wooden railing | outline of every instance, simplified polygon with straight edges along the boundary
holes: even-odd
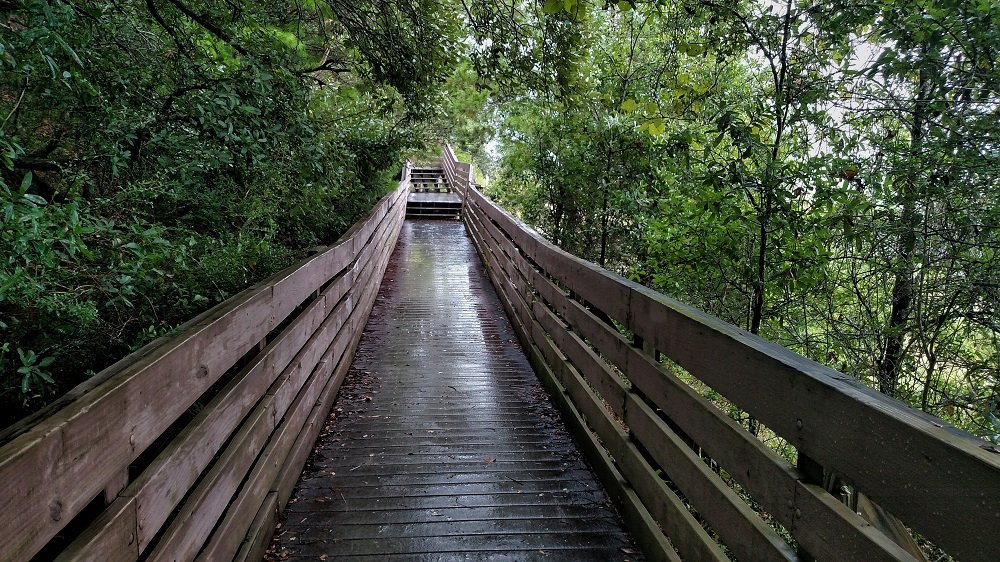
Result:
[[[1000,456],[983,442],[860,385],[849,377],[561,251],[472,188],[468,192],[464,219],[532,363],[549,388],[647,556],[652,559],[725,560],[729,554],[741,560],[914,560],[912,555],[826,490],[822,481],[834,474],[941,548],[962,560],[995,560],[1000,547]],[[679,377],[682,369],[757,419],[796,449],[797,466],[778,455]]]
[[[473,170],[471,164],[459,162],[451,146],[445,143],[441,163],[445,176],[451,187],[464,201],[469,187],[473,184]]]
[[[0,560],[57,559],[74,560],[260,560],[272,533],[276,514],[285,505],[348,368],[404,217],[409,167],[405,168],[401,184],[335,244],[230,299],[184,325],[173,336],[152,343],[104,371],[62,403],[56,411],[14,434],[0,449],[0,496],[6,499],[0,515]]]

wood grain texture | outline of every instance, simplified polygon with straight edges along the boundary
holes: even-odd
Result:
[[[398,233],[400,213],[389,212],[372,233],[372,239],[359,254],[352,269],[357,271],[355,280],[341,304],[315,334],[324,341],[332,340],[326,350],[316,359],[314,371],[308,382],[295,397],[284,418],[275,431],[268,445],[256,462],[239,494],[234,499],[205,549],[198,555],[201,560],[229,559],[239,546],[238,538],[247,529],[249,518],[268,489],[276,493],[281,484],[281,478],[290,464],[288,457],[299,436],[316,408],[329,407],[331,394],[335,394],[340,382],[339,378],[331,379],[331,374],[343,372],[336,367],[351,360],[348,350],[361,332],[379,286],[391,247],[390,243]],[[290,400],[298,387],[286,385],[281,388]]]
[[[501,252],[498,247],[486,243],[485,221],[477,208],[471,206],[465,217],[466,225],[498,293],[499,298],[532,365],[549,392],[605,488],[621,511],[628,527],[647,558],[651,560],[680,560],[671,543],[663,533],[639,497],[618,471],[615,462],[595,435],[587,429],[587,423],[569,397],[570,391],[560,382],[566,375],[558,376],[550,365],[556,363],[564,365],[565,358],[554,344],[545,338],[544,331],[532,315],[531,310],[515,287],[511,284],[497,262],[496,254]],[[538,341],[544,341],[545,353],[541,350]]]
[[[602,355],[627,374],[632,385],[702,447],[772,515],[776,517],[808,551],[835,554],[845,559],[909,560],[906,552],[836,500],[829,503],[830,495],[820,496],[800,482],[805,476],[750,434],[741,426],[643,352],[637,349],[619,332],[611,328],[581,304],[567,297],[565,292],[536,272],[532,283],[549,306],[557,310],[579,334],[598,349]]]
[[[721,551],[674,493],[664,486],[623,431],[604,409],[604,399],[593,392],[583,376],[571,365],[562,348],[550,336],[570,341],[577,337],[567,331],[556,318],[535,301],[530,342],[534,351],[541,355],[547,377],[552,377],[560,395],[557,400],[563,409],[570,407],[569,423],[578,418],[591,428],[600,440],[601,450],[597,455],[598,460],[613,459],[619,470],[628,469],[630,477],[626,479],[627,486],[618,481],[621,477],[613,472],[606,472],[603,478],[605,485],[617,487],[617,493],[612,492],[635,525],[645,526],[640,542],[657,553],[652,557],[671,556],[663,548],[663,538],[656,538],[658,526],[668,532],[674,546],[686,560],[726,560]],[[637,479],[645,494],[640,495],[629,489]],[[619,384],[609,383],[616,392],[624,387]],[[519,296],[506,295],[509,304]],[[517,306],[510,304],[512,310],[526,305]],[[621,408],[624,413],[624,394]],[[622,465],[625,459],[632,462]],[[587,439],[594,439],[588,432]],[[583,343],[576,340],[575,345]]]
[[[630,396],[626,417],[632,438],[643,445],[653,458],[664,470],[666,477],[675,484],[739,559],[772,560],[792,560],[797,558],[796,552],[782,539],[716,474],[642,401]]]
[[[370,309],[370,304],[378,288],[381,276],[380,259],[368,256],[368,265],[362,271],[358,281],[352,288],[347,301],[340,306],[314,335],[321,343],[329,341],[328,345],[311,364],[315,365],[307,381],[299,385],[285,384],[275,392],[277,411],[282,412],[279,394],[283,389],[289,397],[294,396],[294,401],[286,405],[285,412],[265,448],[255,462],[245,482],[233,499],[204,549],[198,554],[198,559],[207,562],[230,559],[234,557],[252,521],[253,514],[258,512],[269,491],[274,491],[291,449],[323,391],[328,385],[335,367],[342,359],[350,341],[360,329]],[[376,237],[380,242],[386,239]]]
[[[1000,525],[1000,512],[991,498],[1000,497],[1000,456],[979,447],[981,442],[869,389],[839,373],[590,264],[555,247],[471,188],[467,204],[476,218],[469,220],[496,261],[508,256],[513,266],[576,331],[575,320],[589,313],[582,304],[565,298],[567,289],[612,318],[766,424],[803,452],[846,478],[885,507],[950,552],[972,560],[983,560],[984,553],[1000,551],[1000,535],[976,533],[975,529]],[[703,407],[693,395],[683,392],[676,398],[677,385],[663,383],[663,374],[644,366],[629,343],[610,335],[608,330],[580,334],[602,354],[617,354],[624,359],[616,365],[632,377],[634,367],[645,391],[671,410],[708,451],[726,458],[751,490],[760,495],[782,522],[813,552],[865,553],[885,560],[906,560],[908,555],[857,517],[803,483],[797,471],[738,432],[734,426]],[[727,440],[715,443],[710,431],[696,428],[705,421],[724,431]],[[892,462],[872,462],[871,451],[879,451],[879,456]],[[497,263],[497,269],[509,275],[512,265]],[[915,489],[930,489],[932,493],[914,493]]]
[[[151,464],[127,490],[125,502],[137,497],[142,508],[139,518],[143,531],[139,547],[140,554],[149,546],[149,537],[155,536],[165,521],[235,428],[291,361],[320,325],[327,313],[327,303],[339,301],[344,292],[350,288],[348,277],[341,275],[288,326],[277,336],[245,367],[212,400]],[[105,548],[92,542],[90,547],[74,544],[67,550],[74,556],[80,556],[94,548]],[[96,534],[103,525],[111,533],[115,526],[103,515],[93,526]],[[134,555],[127,559],[137,559]]]
[[[253,499],[262,497],[261,490],[270,487],[271,482],[266,479],[281,465],[286,447],[291,445],[288,419],[299,420],[309,413],[305,410],[289,410],[290,403],[298,394],[306,376],[312,371],[335,334],[345,326],[357,331],[363,309],[355,306],[355,302],[364,300],[364,295],[371,292],[371,278],[375,269],[371,249],[381,244],[391,235],[390,231],[395,224],[395,217],[382,215],[378,226],[358,231],[373,238],[374,244],[365,245],[351,266],[351,287],[334,310],[310,336],[308,341],[264,396],[272,412],[264,458],[254,461],[264,445],[258,442],[233,444],[231,456],[219,461],[210,474],[220,473],[233,478],[204,481],[198,489],[206,488],[202,494],[186,501],[180,516],[158,541],[150,559],[180,555],[182,559],[189,559],[199,552],[202,542],[207,540],[231,498],[235,497],[236,509],[221,521],[223,532],[214,536],[227,539],[208,544],[208,552],[215,554],[218,549],[232,556],[232,542],[243,523],[249,524],[249,519],[257,510]],[[298,398],[294,404],[311,406],[324,381],[312,385],[311,400]],[[250,469],[252,486],[237,496],[237,487]],[[270,436],[272,430],[281,437]]]
[[[372,240],[372,234],[383,234],[374,244],[384,243],[400,225],[405,201],[405,181],[399,187],[380,201],[369,216],[358,222],[339,242],[258,284],[186,323],[173,338],[161,339],[110,367],[73,391],[52,414],[4,434],[7,440],[0,450],[0,489],[9,509],[0,514],[0,560],[28,560],[104,489],[117,494],[128,466],[237,361],[258,349],[259,342],[290,315],[300,313],[299,306],[345,269]],[[79,559],[100,555],[96,549],[105,549],[105,559],[136,559],[144,531],[154,533],[207,461],[230,432],[233,419],[239,419],[256,400],[228,397],[217,427],[172,450],[180,456],[170,463],[156,462],[121,492],[68,552]],[[282,371],[273,348],[258,365],[260,370]],[[323,295],[336,303],[347,289],[336,283]],[[309,306],[299,329],[315,319]],[[152,505],[163,508],[154,514],[147,511]],[[280,350],[295,352],[295,345]],[[258,389],[271,383],[265,379]]]
[[[277,492],[272,492],[267,495],[251,525],[246,537],[241,544],[238,552],[233,558],[233,562],[259,562],[263,559],[273,531],[274,525],[278,515],[277,500]]]
[[[92,525],[67,549],[56,557],[57,562],[104,562],[128,560],[137,560],[140,555],[138,545],[137,502],[136,497],[122,496],[112,503]]]
[[[583,464],[519,348],[461,224],[436,221],[407,221],[349,375],[297,491],[275,543],[290,558],[335,560],[353,555],[373,557],[407,556],[411,559],[487,559],[618,560],[635,558],[596,481]]]
[[[568,396],[568,392],[551,368],[540,348],[536,345],[528,330],[518,322],[512,322],[535,370],[555,402],[578,444],[582,449],[602,484],[621,512],[626,524],[647,559],[658,561],[680,561],[681,557],[674,551],[674,546],[660,528],[645,506],[642,500],[618,471],[615,461],[607,452],[594,433],[590,432],[585,421]],[[500,296],[509,315],[514,315],[514,306],[506,295]]]

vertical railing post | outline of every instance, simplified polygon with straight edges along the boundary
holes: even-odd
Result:
[[[411,161],[407,160],[403,167],[401,181],[406,183],[408,192],[411,188],[410,182],[413,165]]]

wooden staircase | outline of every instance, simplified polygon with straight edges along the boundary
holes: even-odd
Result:
[[[453,190],[442,167],[416,167],[411,170],[410,177],[410,192],[407,200],[406,213],[406,218],[454,219],[458,219],[461,211],[462,203],[461,199]]]

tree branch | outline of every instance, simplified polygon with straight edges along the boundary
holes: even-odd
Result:
[[[239,53],[244,56],[249,56],[248,51],[232,39],[220,28],[210,21],[195,12],[178,0],[166,0],[171,4],[192,20],[216,37],[230,46]],[[147,0],[150,4],[153,0]]]

